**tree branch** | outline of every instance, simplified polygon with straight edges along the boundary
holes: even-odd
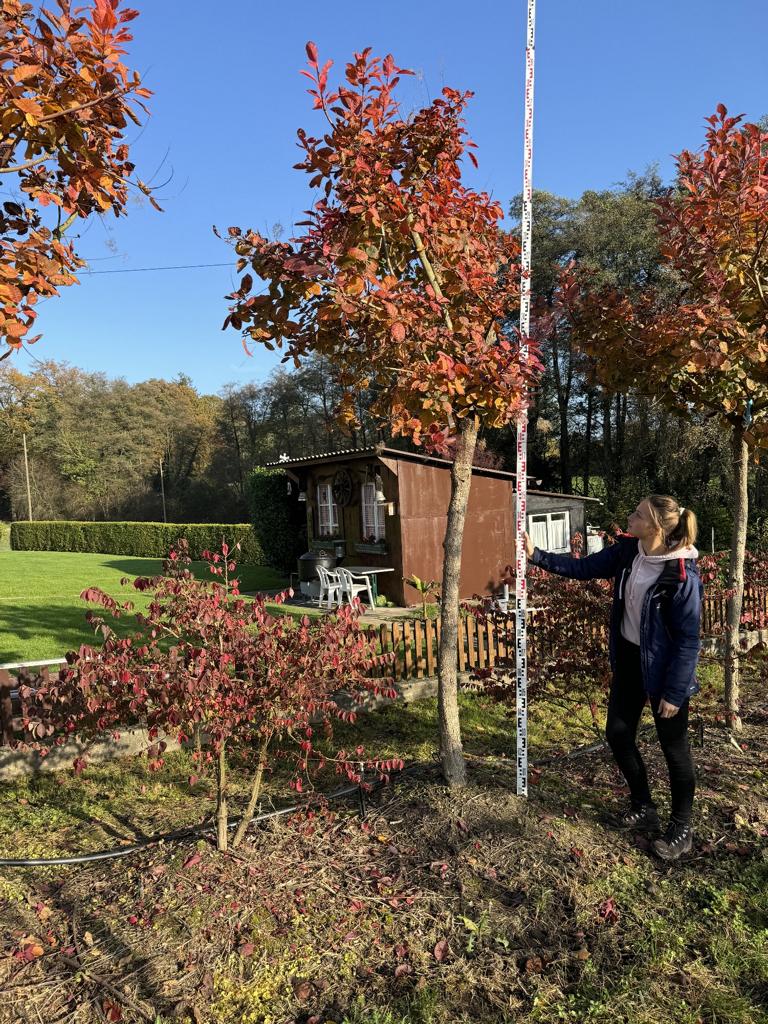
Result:
[[[24,163],[7,167],[0,167],[0,174],[18,173],[43,163],[50,159],[52,154],[46,154],[45,156],[30,160]]]
[[[54,233],[54,237],[59,241],[63,235],[68,229],[78,218],[77,212],[72,212],[67,218],[64,223],[57,227]]]
[[[126,96],[130,94],[131,89],[116,89],[111,92],[92,100],[72,107],[66,108],[38,119],[38,124],[44,124],[63,116],[79,112],[83,110],[92,108],[117,96]]]
[[[412,226],[413,218],[409,215],[408,220],[411,237],[414,243],[417,255],[429,282],[438,298],[445,301],[445,298],[439,281],[430,261],[420,235]],[[454,329],[450,315],[446,307],[443,310],[446,325],[452,333]]]

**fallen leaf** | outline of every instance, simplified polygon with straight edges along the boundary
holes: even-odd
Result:
[[[446,959],[449,951],[449,945],[447,939],[443,939],[438,941],[433,950],[433,954],[436,961],[440,963]]]
[[[543,972],[545,965],[544,961],[541,956],[536,955],[525,959],[524,970],[526,974],[538,974]]]
[[[591,955],[589,951],[586,947],[583,947],[578,950],[576,954],[576,958],[580,961],[585,961],[589,959]]]
[[[620,919],[620,913],[612,897],[602,901],[598,907],[598,916],[608,924],[615,924]]]
[[[19,949],[18,958],[26,961],[30,961],[44,954],[44,948],[40,940],[37,936],[31,935],[23,938],[19,944]]]
[[[106,998],[102,1003],[102,1009],[106,1018],[110,1022],[120,1022],[123,1018],[122,1009],[119,1004]]]
[[[83,934],[82,938],[85,945],[89,947],[93,947],[94,941],[91,931],[87,931]]]
[[[409,975],[413,973],[413,968],[411,964],[405,963],[401,963],[396,966],[394,974],[395,978],[398,978]]]
[[[35,907],[35,910],[41,922],[46,922],[51,916],[52,912],[50,908],[42,903],[38,903]]]
[[[309,981],[298,979],[293,979],[292,984],[295,997],[301,1002],[305,1002],[309,1000],[313,993],[313,987]]]
[[[196,853],[189,856],[184,863],[182,868],[189,868],[194,866],[199,863],[202,859],[201,853]]]

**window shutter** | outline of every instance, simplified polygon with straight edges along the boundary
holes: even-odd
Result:
[[[328,537],[331,531],[330,527],[329,510],[326,500],[326,486],[324,482],[317,484],[317,531],[320,537]]]
[[[376,536],[375,509],[375,493],[374,484],[365,482],[362,486],[362,500],[361,504],[362,514],[362,532],[363,540],[366,541],[372,536]]]
[[[338,536],[339,532],[339,511],[338,506],[333,499],[332,485],[330,483],[318,485],[318,525],[319,535],[327,537]]]
[[[383,508],[376,502],[376,491],[374,483],[369,482],[362,485],[362,499],[361,503],[362,517],[362,534],[365,541],[372,536],[376,540],[382,540],[385,536]]]

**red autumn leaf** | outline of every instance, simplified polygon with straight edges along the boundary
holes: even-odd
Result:
[[[187,858],[184,862],[183,867],[186,868],[190,868],[200,863],[202,858],[200,853],[194,853]]]
[[[314,65],[317,65],[318,61],[318,53],[316,44],[309,40],[306,44],[306,52],[309,62]]]
[[[106,5],[100,0],[81,17],[59,3],[60,17],[48,11],[45,18],[39,17],[39,8],[15,2],[2,4],[2,29],[5,77],[12,86],[2,108],[14,121],[3,128],[6,141],[3,164],[18,167],[16,187],[25,197],[25,208],[13,223],[4,222],[0,275],[12,297],[4,296],[0,332],[0,358],[17,348],[34,323],[38,302],[59,294],[59,289],[77,284],[76,271],[84,265],[70,240],[58,237],[46,226],[45,209],[55,205],[80,222],[111,209],[117,216],[127,213],[130,186],[143,187],[135,176],[126,129],[129,122],[140,124],[139,111],[145,110],[143,99],[151,94],[141,87],[140,76],[121,61],[131,37],[124,25],[137,13],[121,7],[122,0]],[[82,231],[73,231],[72,238],[82,237]]]
[[[19,950],[17,957],[25,961],[30,961],[43,955],[44,949],[40,939],[36,936],[27,936],[19,942]]]
[[[598,907],[598,916],[607,924],[613,924],[617,923],[620,917],[620,913],[612,897],[602,901]]]
[[[391,326],[391,334],[393,341],[399,343],[404,341],[406,336],[406,328],[401,322],[397,322]]]
[[[449,944],[447,939],[442,939],[435,944],[433,951],[433,956],[438,963],[442,963],[446,958],[449,952]]]

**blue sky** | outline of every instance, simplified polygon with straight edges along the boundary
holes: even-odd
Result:
[[[187,373],[202,392],[217,392],[224,384],[263,380],[280,360],[264,350],[246,357],[235,331],[220,332],[227,305],[223,298],[236,280],[229,267],[140,273],[95,273],[101,271],[230,261],[231,250],[213,235],[212,225],[254,227],[266,232],[281,223],[286,238],[310,200],[304,175],[296,171],[295,129],[320,127],[300,75],[307,38],[317,42],[322,60],[332,58],[338,67],[367,44],[418,72],[401,94],[405,108],[421,106],[445,84],[476,92],[468,111],[468,128],[478,146],[479,170],[467,174],[473,186],[488,189],[506,205],[521,185],[525,1],[392,0],[388,3],[239,0],[131,0],[143,13],[134,23],[130,60],[154,91],[149,122],[133,136],[138,174],[159,183],[172,176],[158,196],[166,212],[157,214],[146,204],[132,204],[128,218],[95,220],[82,230],[78,251],[92,262],[80,283],[40,306],[41,341],[15,359],[22,370],[48,358],[135,381]],[[657,161],[666,177],[672,170],[670,154],[702,143],[704,118],[720,102],[753,120],[768,112],[768,4],[763,0],[590,0],[538,0],[534,186],[568,196],[612,186],[627,174]]]

